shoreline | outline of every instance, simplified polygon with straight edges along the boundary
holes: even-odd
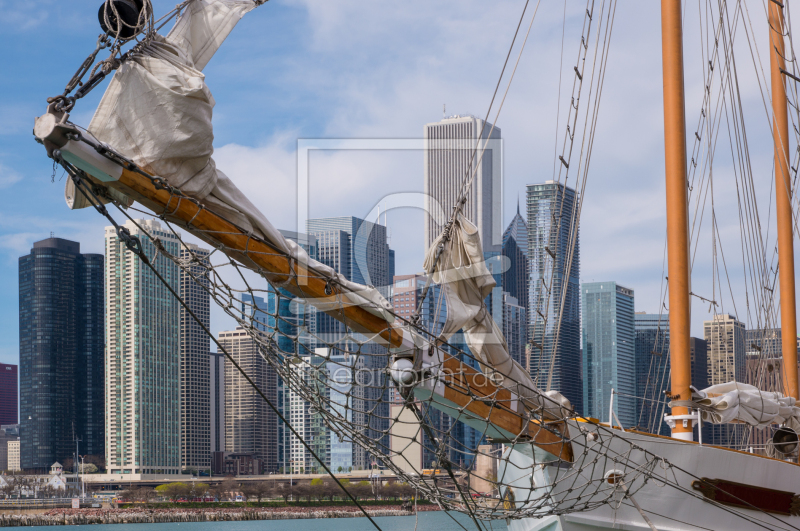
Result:
[[[294,507],[272,508],[235,508],[183,509],[179,508],[163,509],[53,509],[43,514],[0,514],[0,527],[112,524],[139,523],[173,523],[269,520],[348,518],[364,517],[360,510],[354,507],[320,507],[310,508]],[[402,510],[400,505],[375,509],[365,508],[371,517],[397,516],[414,516],[414,511]],[[418,512],[437,511],[441,509],[435,505],[418,506]]]

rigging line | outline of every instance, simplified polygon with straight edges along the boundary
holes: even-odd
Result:
[[[714,39],[713,60],[710,61],[709,66],[710,72],[704,80],[705,86],[701,107],[701,111],[696,128],[697,131],[701,131],[705,127],[707,130],[709,118],[706,114],[703,109],[707,109],[710,114],[711,110],[711,89],[716,72],[714,67],[717,63],[719,58],[719,47],[720,35],[724,29],[723,19],[720,13],[719,21],[714,33]],[[704,145],[696,135],[692,150],[692,160],[695,162],[690,166],[691,175],[690,182],[694,185],[697,169],[697,163]],[[713,11],[709,0],[707,2],[707,9]],[[739,14],[738,11],[734,14],[734,22],[738,19]],[[708,57],[712,57],[711,51]]]
[[[481,129],[470,157],[461,186],[459,188],[459,195],[457,203],[453,207],[450,220],[443,230],[444,240],[440,244],[435,257],[433,266],[434,270],[438,266],[438,262],[444,249],[444,245],[449,239],[449,230],[459,211],[465,201],[468,190],[464,191],[467,181],[472,182],[471,174],[474,160],[481,142],[486,124],[489,118],[514,46],[530,0],[526,0],[521,16],[502,68]],[[422,292],[418,306],[410,320],[416,323],[419,319],[422,304],[426,298],[432,279],[432,271],[431,271]],[[475,165],[473,178],[482,160],[486,147],[495,127],[496,123],[493,123],[482,149],[480,158]],[[541,0],[538,0],[534,14],[531,20],[531,27],[535,17]],[[513,79],[513,73],[506,89],[506,95]],[[523,44],[520,54],[524,48]],[[530,29],[529,25],[528,34]],[[517,65],[519,60],[518,56]]]
[[[566,172],[564,187],[568,185],[569,169],[574,143],[575,128],[577,124],[578,114],[585,71],[585,62],[588,52],[588,39],[591,35],[592,24],[595,4],[594,0],[587,0],[587,6],[582,29],[582,37],[579,45],[576,65],[580,65],[580,71],[575,67],[575,77],[573,78],[572,95],[569,112],[566,119],[567,125],[564,135],[562,147],[562,153],[559,159],[562,163],[554,182],[560,186],[562,173]],[[549,253],[553,258],[554,267],[549,272],[543,271],[535,290],[536,309],[542,318],[542,331],[546,330],[549,318],[552,289],[555,282],[555,265],[561,242],[558,236],[560,232],[564,214],[565,202],[563,196],[558,203],[558,215],[550,211],[548,242],[546,249],[552,249]],[[541,336],[540,341],[540,355],[538,359],[536,377],[533,382],[538,383],[538,379],[541,372],[544,353],[545,337]],[[546,292],[544,306],[544,313],[538,311],[541,305],[543,286]],[[542,253],[541,262],[546,263],[547,257]],[[534,325],[534,341],[536,338],[536,325]],[[567,154],[567,144],[569,140],[569,151]],[[557,189],[556,200],[558,201],[559,194]],[[547,279],[551,280],[548,285]],[[600,19],[602,21],[602,12]]]
[[[573,206],[570,213],[570,232],[567,243],[568,252],[564,278],[566,282],[562,281],[560,287],[560,298],[559,311],[556,322],[560,324],[564,314],[564,306],[566,302],[566,292],[569,286],[571,269],[578,237],[578,221],[583,208],[589,165],[594,144],[594,139],[599,113],[599,106],[606,69],[611,33],[614,21],[611,13],[616,14],[616,1],[613,10],[609,7],[608,18],[612,20],[606,23],[606,31],[603,43],[603,50],[600,56],[600,71],[594,105],[594,113],[587,109],[585,122],[589,121],[589,116],[592,116],[591,127],[587,127],[585,123],[579,158],[578,170],[575,175],[576,185],[576,193],[579,197],[577,206]],[[550,357],[550,364],[548,372],[547,390],[551,389],[553,370],[555,363],[555,349],[558,345],[561,327],[557,325],[553,353]],[[594,88],[595,70],[597,63],[597,52],[599,48],[600,28],[598,29],[589,87],[589,101],[591,101]],[[585,161],[583,157],[586,142],[586,134],[589,130],[589,139],[588,148]],[[577,184],[583,168],[583,177],[579,192]],[[605,0],[600,9],[600,20],[602,21],[605,4]],[[550,303],[550,292],[546,303]],[[564,200],[561,205],[562,212],[564,207]],[[555,276],[555,268],[551,274]],[[559,226],[562,221],[559,216]]]
[[[672,488],[676,489],[694,498],[705,501],[740,518],[744,519],[766,529],[773,529],[766,527],[763,521],[751,519],[748,515],[739,511],[725,506],[684,487],[678,481],[676,477],[674,481],[664,478],[664,483]],[[679,471],[693,479],[701,482],[709,487],[722,492],[734,498],[739,502],[747,506],[747,508],[762,513],[766,516],[778,521],[780,524],[787,525],[791,528],[800,531],[800,528],[794,526],[781,520],[775,516],[728,492],[715,485],[709,483],[704,479],[697,476],[675,464],[664,460],[668,465],[669,467]],[[615,434],[612,429],[602,425],[597,425],[597,430],[602,431],[614,438],[625,439]],[[637,447],[637,450],[648,456],[659,460],[663,460],[661,457],[641,447]],[[615,454],[615,462],[619,462],[619,457],[624,457],[624,455],[608,446],[606,452]],[[683,444],[677,441],[671,444]],[[605,459],[609,459],[608,455]]]
[[[708,149],[704,157],[702,169],[700,188],[702,191],[705,181],[706,195],[708,190],[705,175],[706,170],[710,170],[713,165],[713,160],[720,130],[721,122],[720,116],[726,90],[729,85],[729,79],[721,75],[721,88],[718,97],[711,130],[707,129]],[[695,204],[690,240],[694,240],[694,247],[692,265],[693,265],[699,243],[699,234],[702,223],[705,207],[705,201],[699,217],[697,212],[700,207],[701,195],[698,195]],[[732,41],[735,36],[735,31],[730,40],[725,38],[724,18],[720,10],[720,25],[715,36],[715,65],[719,52],[719,41],[723,40],[723,49],[727,59],[729,46],[732,46]],[[704,107],[708,98],[710,104],[710,94],[711,80],[706,83],[707,90],[704,96]],[[734,31],[740,10],[738,7],[734,14]],[[698,238],[693,237],[697,228]],[[724,66],[720,61],[720,67],[727,66],[729,59]],[[696,168],[692,166],[693,176]],[[707,107],[710,114],[712,108]],[[712,145],[711,139],[713,135],[714,141]],[[699,141],[695,141],[696,146]],[[706,119],[706,128],[708,124]]]
[[[566,296],[566,292],[570,282],[572,265],[577,241],[580,215],[585,197],[585,188],[599,113],[599,104],[602,93],[610,48],[611,35],[615,18],[616,6],[616,0],[611,0],[613,7],[609,5],[606,24],[606,32],[604,38],[598,74],[598,83],[596,89],[594,112],[587,109],[579,159],[579,166],[576,175],[576,184],[582,168],[583,170],[583,179],[577,208],[573,206],[571,215],[570,232],[568,243],[568,258],[561,285],[560,305],[557,323],[560,323],[563,318]],[[598,27],[592,71],[590,78],[589,100],[591,101],[595,76],[595,68],[598,54],[600,31]],[[551,390],[555,359],[555,351],[550,358],[550,366],[548,373],[547,390]],[[556,326],[554,349],[557,348],[561,326]],[[587,143],[586,139],[587,131],[589,132],[589,138],[586,158],[583,157],[584,147]],[[591,127],[586,127],[591,113],[592,119]],[[604,0],[601,10],[601,21],[605,3]]]
[[[773,49],[776,49],[776,44],[774,44],[778,38],[783,39],[784,33],[773,27],[771,23],[769,23],[769,28],[770,42]],[[778,153],[774,156],[778,157],[782,156],[786,160],[787,166],[790,164],[789,154],[784,152],[783,151],[783,144],[780,131],[777,131],[778,139],[781,145],[781,153]],[[783,174],[782,178],[784,185],[787,189],[787,193],[791,196],[791,181],[790,176]],[[773,138],[776,136],[776,132],[773,128],[774,117],[767,111],[767,116]],[[785,91],[787,82],[784,75],[780,77]],[[797,225],[797,216],[793,215],[795,221],[795,225]],[[764,101],[765,108],[767,107]]]
[[[736,134],[732,136],[730,121],[728,118],[727,105],[723,104],[726,111],[725,116],[728,127],[731,150],[732,155],[737,186],[737,193],[740,199],[740,218],[741,216],[741,196],[738,192],[739,188],[738,179],[740,172],[736,171],[736,160],[733,144],[734,137],[738,146],[743,142],[739,135],[740,127],[744,136],[744,118],[742,115],[742,109],[738,81],[732,80],[731,85],[732,90],[730,94],[731,102],[731,117],[734,122],[734,130]],[[744,264],[746,257],[751,265],[755,262],[752,257],[754,252],[750,247],[750,239],[744,231],[742,234],[742,244],[743,248],[742,256],[745,276],[747,277],[747,268]],[[744,161],[742,160],[742,151],[741,147],[736,151],[740,158],[740,171],[744,174]],[[712,185],[712,218],[716,224],[716,215],[714,208],[713,183]],[[728,63],[733,65],[733,75],[736,76],[735,58],[732,57]],[[712,237],[714,229],[718,231],[718,226],[712,225]],[[744,230],[744,223],[740,223],[740,230]],[[750,281],[754,282],[754,275],[750,275]],[[728,75],[731,76],[731,69],[727,68]],[[746,139],[744,139],[744,145],[746,150]],[[747,223],[749,228],[752,223]],[[742,178],[744,182],[744,175]]]
[[[738,111],[744,142],[744,151],[748,170],[742,176],[742,186],[745,193],[745,209],[748,214],[747,233],[750,237],[746,239],[743,233],[743,244],[747,241],[748,255],[751,273],[750,279],[753,284],[757,277],[763,279],[765,271],[766,259],[766,252],[756,197],[749,152],[749,146],[746,139],[746,130],[744,124],[743,108],[741,102],[741,93],[738,89],[738,79],[737,82]],[[760,306],[764,305],[762,299],[763,289],[754,288],[754,295],[758,304],[756,318],[759,323],[761,319]],[[757,244],[758,250],[753,249]],[[759,285],[764,284],[762,279]],[[748,303],[748,315],[749,313],[749,301]],[[736,68],[734,59],[734,69]]]
[[[292,433],[303,445],[306,449],[319,463],[336,483],[348,496],[368,519],[377,530],[382,530],[367,512],[349,492],[302,437],[301,438],[292,425],[286,420],[277,407],[273,404],[224,347],[218,341],[182,298],[178,295],[172,287],[141,251],[129,246],[129,250],[140,258],[181,305],[203,331],[234,366]],[[88,201],[116,227],[119,234],[120,228],[114,221],[106,209],[90,189],[84,189],[85,185],[75,173],[72,177],[77,187]],[[142,231],[149,234],[118,205],[114,203],[117,208]]]
[[[546,210],[550,214],[548,238],[546,249],[552,258],[553,267],[546,271],[547,256],[541,251],[541,276],[536,286],[535,297],[537,311],[542,318],[540,344],[536,376],[533,382],[537,383],[541,373],[545,355],[544,348],[547,344],[546,337],[547,323],[549,319],[552,290],[555,283],[557,259],[561,245],[561,226],[563,222],[569,176],[569,167],[574,146],[574,137],[578,116],[585,73],[585,62],[588,52],[588,39],[591,35],[595,1],[587,0],[586,9],[576,63],[580,65],[580,71],[575,67],[575,74],[572,87],[570,108],[566,119],[567,125],[564,135],[560,159],[562,163],[554,182],[558,185],[555,192],[558,214],[551,209]],[[557,341],[552,344],[551,361],[555,358],[558,345]],[[561,177],[564,171],[566,165],[566,173],[563,193],[561,193]],[[601,6],[600,24],[602,24],[602,15],[605,4],[604,0]],[[595,55],[594,64],[596,64],[598,32],[595,44]],[[544,297],[544,313],[538,310]],[[536,338],[536,326],[534,324],[534,341]],[[574,214],[574,202],[570,217]],[[559,327],[560,319],[557,319],[556,327]],[[593,70],[591,79],[595,79]],[[570,148],[567,154],[567,142]],[[552,369],[548,374],[548,379],[552,373]]]
[[[554,137],[553,172],[553,181],[555,179],[557,164],[558,133],[560,122],[560,110],[561,88],[563,72],[564,50],[565,35],[566,13],[568,0],[564,0],[564,6],[562,23],[562,27],[561,50],[560,54],[559,77],[557,93],[557,105],[556,109],[557,113],[556,120],[556,129]]]
[[[518,55],[502,98],[500,102],[491,128],[486,140],[483,144],[478,160],[466,184],[462,186],[462,191],[461,196],[455,207],[451,220],[454,220],[464,203],[467,195],[477,173],[478,168],[482,162],[488,142],[495,128],[512,83],[531,30],[540,6],[541,0],[538,0],[532,17]]]
[[[446,469],[448,474],[453,482],[456,489],[461,497],[464,504],[467,509],[470,516],[479,531],[485,531],[481,526],[476,516],[470,503],[472,501],[467,498],[460,486],[453,472],[449,457],[442,455],[438,462]],[[409,402],[407,407],[409,407],[417,418],[421,427],[432,441],[437,441],[431,432],[430,428],[423,418],[418,408],[414,402]]]

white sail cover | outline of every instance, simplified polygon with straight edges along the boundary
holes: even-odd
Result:
[[[561,418],[571,413],[571,403],[557,391],[543,392],[537,389],[528,372],[510,356],[507,345],[502,332],[486,308],[484,301],[496,284],[486,265],[481,242],[477,227],[459,213],[450,232],[450,241],[446,243],[437,264],[436,256],[443,234],[428,249],[423,267],[435,283],[440,284],[444,291],[447,310],[447,318],[440,336],[445,341],[458,331],[463,329],[469,349],[479,362],[484,373],[490,375],[494,381],[518,395],[529,409],[544,409],[554,418]]]
[[[258,5],[254,0],[194,0],[185,10],[166,37],[158,35],[146,46],[121,66],[113,77],[88,128],[90,133],[127,157],[150,173],[161,177],[185,194],[199,200],[208,208],[244,230],[252,233],[329,278],[348,292],[348,303],[357,303],[392,323],[391,306],[376,289],[351,282],[328,267],[310,258],[298,244],[283,237],[224,173],[217,168],[213,159],[212,111],[215,103],[202,71],[222,43],[242,17]],[[76,197],[68,179],[66,196]],[[81,208],[90,205],[75,201],[70,208]]]
[[[787,424],[793,427],[800,426],[800,410],[794,398],[785,396],[780,393],[763,391],[754,386],[733,381],[709,387],[700,391],[692,388],[692,402],[685,405],[700,410],[704,421],[716,424],[730,423],[736,421],[742,422],[752,426],[764,427],[773,424]]]

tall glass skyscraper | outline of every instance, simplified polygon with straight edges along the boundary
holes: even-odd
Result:
[[[648,314],[644,312],[636,312],[634,316],[635,332],[636,393],[637,399],[637,426],[666,436],[670,436],[670,430],[662,418],[663,414],[670,411],[664,403],[665,399],[664,391],[670,390],[669,325],[669,314]]]
[[[550,389],[559,391],[568,398],[577,412],[583,412],[583,389],[581,383],[581,353],[580,294],[579,276],[580,272],[580,246],[578,228],[571,232],[571,222],[577,199],[577,195],[574,190],[554,181],[549,181],[543,184],[527,185],[528,249],[529,268],[528,295],[529,342],[531,340],[531,375],[540,387],[547,387],[547,382],[551,381]],[[574,249],[570,263],[570,235],[574,231]]]
[[[625,428],[637,425],[636,373],[635,358],[634,292],[613,282],[583,283],[582,289],[583,331],[583,385],[584,415],[604,420],[608,418],[612,389],[621,394],[614,397],[614,411]]]
[[[8,425],[17,424],[19,419],[18,414],[18,365],[6,364],[0,363],[0,425]]]
[[[125,475],[133,479],[146,475],[179,474],[181,470],[181,308],[179,302],[141,259],[128,250],[118,236],[114,227],[106,227],[106,285],[107,301],[106,324],[107,343],[106,360],[106,431],[107,441],[106,460],[108,473]],[[155,256],[156,250],[146,233],[158,238],[171,256],[180,256],[181,245],[177,238],[154,220],[137,220],[138,227],[130,220],[125,225],[133,236],[139,236],[146,255]],[[176,292],[181,293],[181,269],[162,254],[153,265]]]
[[[209,353],[210,345],[210,337],[182,305],[180,311],[181,440],[181,456],[183,470],[205,470],[210,468],[211,438],[210,365]],[[187,242],[181,250],[181,258],[188,262],[195,257],[201,262],[190,262],[189,272],[181,270],[180,276],[181,296],[207,330],[210,326],[210,295],[207,290],[208,282],[203,275],[208,263],[209,250]]]
[[[353,217],[311,219],[306,222],[308,234],[316,237],[318,260],[332,268],[351,281],[374,286],[388,299],[391,290],[394,253],[390,253],[385,226]],[[353,410],[352,423],[363,426],[368,437],[376,441],[379,447],[388,448],[389,406],[389,397],[384,385],[385,377],[386,349],[375,343],[364,343],[360,347],[349,339],[343,324],[323,313],[318,313],[316,317],[317,334],[331,349],[330,356],[337,356],[350,352],[353,357],[354,385],[351,393]],[[370,466],[371,456],[360,445],[353,445],[353,469],[364,469]],[[365,337],[357,335],[357,340],[366,341]]]
[[[268,285],[267,298],[242,294],[242,311],[247,315],[251,315],[257,329],[270,333],[276,330],[275,340],[279,350],[286,356],[296,355],[301,358],[313,355],[316,342],[313,335],[317,333],[317,310],[310,305],[297,302],[292,294],[284,289]],[[290,432],[282,422],[277,422],[277,452],[275,468],[280,471],[288,471],[293,458],[291,454],[292,441]],[[311,259],[318,260],[318,243],[316,237],[290,231],[280,230],[283,236],[299,244],[308,254]],[[276,375],[276,393],[277,407],[287,419],[291,416],[291,408],[290,390],[284,384],[281,378]],[[273,415],[271,410],[265,414]],[[301,465],[294,465],[299,469]]]
[[[424,245],[426,249],[439,237],[456,204],[459,200],[465,180],[469,178],[472,182],[462,210],[463,215],[477,227],[485,253],[500,253],[502,222],[502,146],[500,128],[471,115],[457,115],[444,118],[441,122],[428,123],[424,127],[424,190],[426,198],[425,235]]]
[[[517,213],[503,234],[502,251],[508,266],[502,276],[502,290],[509,293],[513,297],[517,299],[519,305],[527,311],[529,303],[528,282],[529,277],[528,242],[528,225],[522,217],[518,206]]]
[[[80,450],[82,454],[99,455],[104,454],[104,404],[103,400],[104,334],[103,256],[98,254],[80,254],[80,243],[52,237],[35,243],[30,254],[19,258],[20,360],[21,468],[32,471],[47,471],[55,461],[63,461],[75,455],[75,438],[82,439]]]

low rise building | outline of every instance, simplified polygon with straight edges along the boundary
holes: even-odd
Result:
[[[20,461],[20,443],[19,439],[8,441],[7,445],[8,455],[8,470],[13,471],[17,471],[21,470]]]

